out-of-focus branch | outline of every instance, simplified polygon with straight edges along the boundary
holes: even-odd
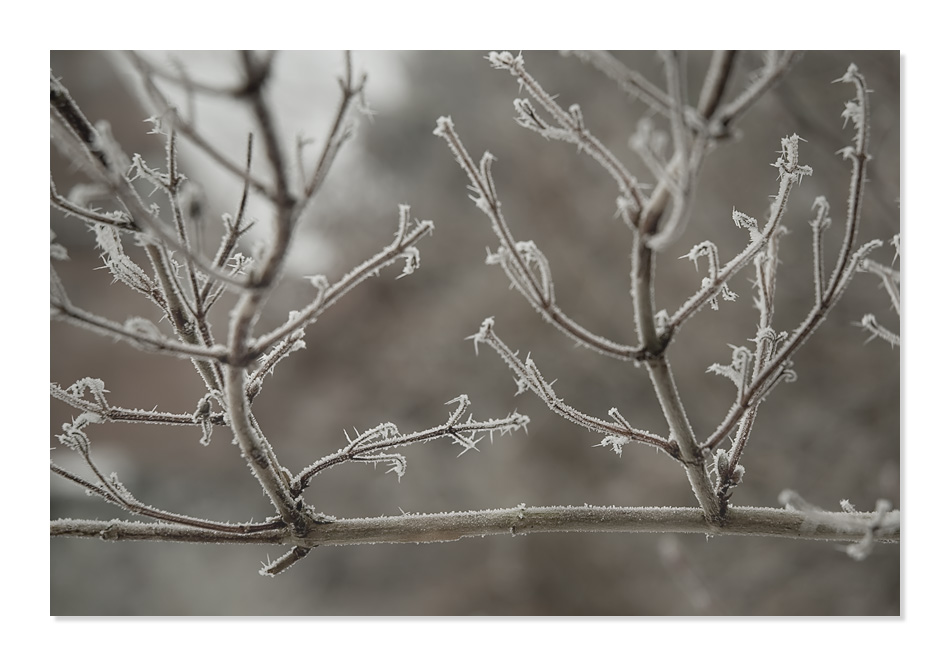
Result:
[[[642,101],[653,110],[668,117],[672,115],[672,103],[667,93],[658,87],[637,71],[629,68],[607,51],[567,51],[601,72],[616,83],[623,90],[633,97]]]
[[[69,323],[102,335],[123,341],[145,350],[189,359],[204,360],[212,360],[224,363],[229,361],[228,351],[221,345],[207,347],[179,342],[159,335],[144,335],[137,327],[120,324],[78,308],[67,301],[51,302],[51,314]]]
[[[203,152],[228,171],[239,177],[245,177],[244,169],[222,153],[198,132],[191,120],[184,118],[156,84],[154,80],[156,76],[162,76],[152,64],[133,50],[127,54],[140,76],[146,91],[157,112],[161,114],[167,114],[178,131],[192,142]],[[270,187],[258,179],[247,176],[247,181],[254,190],[273,201],[276,196]],[[236,94],[245,92],[246,82],[227,91],[221,90],[220,94]],[[213,92],[202,86],[197,86],[203,92]]]
[[[723,105],[710,119],[710,126],[715,134],[727,133],[738,119],[748,111],[765,93],[780,81],[790,70],[800,53],[795,51],[766,52],[766,61],[764,65],[754,76],[750,84],[732,101]]]

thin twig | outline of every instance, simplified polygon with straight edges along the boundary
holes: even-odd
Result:
[[[133,51],[126,52],[140,75],[146,90],[157,112],[163,115],[168,114],[174,126],[203,152],[232,174],[244,178],[246,173],[242,167],[223,154],[198,132],[191,122],[183,118],[178,111],[156,85],[153,79],[157,72],[152,64]],[[258,179],[246,176],[248,183],[257,192],[274,202],[276,195],[270,187]],[[245,90],[246,84],[241,84],[241,90]]]
[[[505,271],[512,283],[549,323],[580,345],[619,359],[631,361],[643,360],[643,349],[615,342],[591,332],[573,320],[556,305],[549,274],[544,270],[541,277],[536,276],[529,266],[530,260],[539,265],[547,264],[540,251],[534,244],[516,242],[501,211],[501,203],[497,197],[491,176],[490,165],[493,157],[486,152],[480,167],[476,166],[454,128],[451,118],[439,117],[434,133],[443,138],[472,183],[473,188],[478,195],[475,199],[476,206],[491,220],[493,230],[503,248],[491,258],[492,263],[499,263]]]
[[[713,449],[721,443],[748,408],[762,399],[787,373],[791,357],[824,320],[827,314],[841,298],[848,283],[870,251],[882,245],[880,241],[872,241],[859,248],[855,247],[865,186],[866,166],[869,156],[866,149],[869,138],[869,106],[865,81],[852,64],[841,81],[853,83],[857,92],[855,100],[846,106],[845,116],[854,122],[857,130],[853,145],[843,150],[843,155],[852,162],[852,174],[845,234],[836,264],[823,291],[821,301],[816,303],[799,326],[755,378],[744,393],[732,406],[721,424],[702,444],[702,449]],[[788,166],[781,166],[793,152],[787,149],[778,163],[780,170]]]
[[[469,397],[464,394],[447,404],[458,402],[458,406],[444,424],[424,430],[402,435],[394,424],[388,423],[382,424],[358,436],[345,447],[311,464],[294,477],[291,485],[296,489],[305,489],[314,476],[331,467],[350,461],[358,461],[376,464],[382,462],[388,464],[398,477],[402,476],[406,467],[406,462],[402,455],[382,452],[391,449],[444,438],[448,438],[462,446],[462,453],[475,448],[477,441],[472,436],[481,433],[498,433],[502,435],[526,427],[529,422],[529,418],[515,412],[504,418],[485,421],[473,421],[470,415],[467,421],[460,420],[470,405]]]
[[[630,69],[607,51],[568,51],[581,60],[589,64],[617,83],[619,87],[633,97],[642,101],[651,109],[668,117],[672,115],[672,102],[666,92],[656,86],[640,73],[635,70]]]
[[[625,443],[637,442],[658,448],[678,460],[679,453],[674,443],[652,433],[632,428],[616,409],[609,410],[615,421],[610,422],[584,413],[568,404],[556,395],[550,382],[546,382],[530,356],[523,362],[518,357],[498,336],[494,329],[494,320],[488,317],[482,324],[478,332],[470,338],[474,340],[477,352],[479,342],[487,344],[495,350],[516,375],[519,393],[528,388],[538,395],[550,409],[563,418],[587,429],[607,435],[600,445],[612,447],[619,455]]]
[[[332,285],[318,291],[318,295],[309,305],[297,312],[284,324],[256,339],[248,349],[248,356],[252,358],[258,356],[277,343],[314,322],[318,317],[353,288],[368,278],[378,274],[380,270],[403,258],[407,259],[407,265],[402,274],[407,274],[413,270],[418,257],[410,251],[423,236],[432,232],[434,225],[430,220],[417,221],[410,229],[409,206],[400,206],[400,221],[395,240],[380,252],[353,269]]]
[[[226,363],[230,360],[227,349],[220,345],[209,347],[183,343],[160,336],[148,337],[131,330],[125,326],[81,309],[69,303],[51,302],[51,310],[54,316],[72,324],[102,335],[127,342],[132,345],[148,351],[170,355],[188,359],[209,360]]]

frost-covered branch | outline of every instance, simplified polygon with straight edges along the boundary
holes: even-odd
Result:
[[[621,196],[631,201],[642,211],[644,203],[639,184],[622,163],[600,140],[589,131],[584,122],[579,105],[573,104],[566,112],[548,92],[527,72],[522,55],[514,56],[508,52],[489,52],[487,59],[493,68],[507,70],[553,118],[558,127],[552,127],[540,119],[526,100],[516,100],[515,106],[519,114],[518,122],[523,126],[538,132],[546,138],[567,141],[576,145],[599,163],[617,183]]]
[[[876,317],[872,314],[867,314],[862,317],[860,326],[872,335],[869,339],[880,338],[892,346],[900,346],[900,336],[877,322]]]
[[[50,277],[51,316],[145,350],[191,360],[205,388],[192,414],[113,406],[103,381],[88,376],[65,388],[51,381],[50,396],[79,412],[56,438],[88,467],[87,478],[51,461],[50,471],[102,500],[153,522],[53,520],[50,535],[105,539],[284,545],[284,553],[261,568],[262,575],[281,574],[321,545],[449,541],[472,536],[542,532],[660,532],[768,536],[845,542],[852,557],[865,558],[875,543],[900,541],[900,514],[884,501],[865,514],[843,501],[842,512],[823,512],[789,491],[780,496],[785,509],[733,506],[730,499],[746,472],[741,462],[762,403],[781,382],[795,379],[791,359],[839,301],[855,272],[868,271],[879,277],[895,309],[900,310],[900,272],[868,258],[880,241],[859,244],[858,231],[868,165],[869,115],[867,83],[853,64],[842,79],[857,90],[843,115],[857,130],[851,145],[841,151],[853,170],[841,245],[830,273],[824,265],[824,245],[831,218],[827,199],[817,198],[812,228],[814,306],[790,332],[774,329],[780,240],[792,190],[812,169],[800,163],[798,135],[786,136],[777,162],[779,188],[764,224],[736,210],[732,221],[750,237],[744,249],[727,262],[711,239],[697,244],[685,255],[702,274],[700,288],[670,315],[657,308],[657,261],[687,227],[703,161],[714,147],[732,136],[736,120],[789,70],[794,52],[769,53],[765,65],[730,102],[727,97],[739,58],[735,51],[717,51],[710,60],[697,101],[690,103],[685,55],[675,52],[662,53],[664,85],[659,87],[603,51],[578,55],[649,106],[666,125],[660,130],[641,120],[630,144],[657,182],[647,190],[587,126],[578,103],[565,108],[526,71],[523,56],[491,51],[486,58],[493,68],[510,72],[528,96],[514,100],[518,124],[548,139],[570,143],[595,160],[618,186],[617,209],[629,232],[633,346],[602,338],[567,316],[557,304],[554,271],[539,243],[517,240],[502,213],[487,151],[476,164],[447,116],[438,118],[434,134],[443,139],[468,178],[474,204],[488,219],[500,245],[488,255],[542,318],[574,342],[646,370],[669,433],[662,435],[633,427],[628,418],[643,405],[620,401],[602,407],[608,419],[586,414],[561,398],[530,356],[510,350],[487,317],[471,340],[490,346],[512,370],[518,393],[530,389],[557,416],[601,435],[600,445],[621,454],[627,443],[646,444],[667,454],[682,466],[698,507],[519,506],[509,509],[341,519],[322,514],[304,498],[319,473],[350,462],[380,465],[401,480],[408,462],[401,448],[442,439],[460,446],[459,455],[475,448],[483,437],[527,429],[528,418],[514,411],[502,418],[474,420],[467,395],[458,395],[444,423],[406,434],[389,421],[346,437],[346,445],[293,473],[279,461],[283,442],[265,432],[253,408],[266,380],[289,355],[304,351],[307,328],[351,290],[395,263],[404,262],[399,279],[420,268],[419,242],[434,229],[432,221],[412,219],[408,205],[400,205],[394,240],[332,283],[323,275],[309,276],[313,297],[271,331],[255,331],[283,275],[297,228],[354,128],[354,110],[363,112],[366,77],[355,72],[351,54],[344,54],[339,101],[311,169],[303,154],[310,140],[298,138],[295,151],[282,140],[277,110],[268,97],[275,54],[238,53],[240,79],[234,86],[194,81],[182,67],[177,73],[164,72],[136,54],[129,55],[157,112],[150,122],[164,144],[164,164],[157,166],[124,151],[104,123],[91,124],[62,84],[51,74],[51,138],[89,181],[62,195],[50,175],[50,207],[88,226],[111,278],[155,306],[159,314],[116,322],[78,308],[52,262]],[[264,521],[234,524],[165,511],[138,500],[115,475],[103,471],[91,455],[90,426],[113,422],[200,427],[200,443],[209,445],[213,428],[226,428],[276,515]],[[733,383],[736,396],[721,423],[705,441],[697,438],[673,374],[674,334],[699,309],[737,299],[735,277],[748,266],[753,273],[755,332],[750,346],[732,346],[732,358],[707,369]],[[213,258],[205,255],[202,215],[190,206],[201,193],[184,175],[177,152],[183,136],[241,181],[243,192],[233,215],[224,215]],[[256,124],[241,165],[201,136],[193,110],[184,119],[160,86],[179,86],[193,108],[196,95],[212,95],[244,105]],[[260,251],[245,256],[249,198],[256,192],[271,206]],[[868,314],[861,324],[873,335],[899,345],[899,338]],[[50,260],[66,261],[70,254],[51,232]],[[251,176],[255,147],[268,175],[261,180]],[[226,335],[220,328],[218,314],[226,314]]]
[[[817,529],[818,525],[834,526],[841,530],[864,530],[864,535],[860,540],[846,547],[845,552],[854,559],[860,561],[866,559],[876,542],[880,541],[882,535],[900,534],[900,512],[892,510],[891,502],[882,499],[878,500],[874,512],[869,514],[858,512],[849,500],[841,500],[842,513],[827,512],[809,503],[793,490],[784,490],[779,496],[779,502],[785,504],[787,510],[802,512],[806,517],[802,529]]]
[[[51,176],[50,183],[50,204],[68,216],[74,216],[88,223],[108,225],[124,231],[132,232],[141,231],[134,224],[128,215],[120,211],[116,211],[109,213],[103,213],[97,210],[82,205],[60,194],[57,190]]]
[[[636,226],[644,236],[647,247],[655,251],[665,251],[684,231],[692,205],[694,186],[706,155],[713,146],[719,131],[712,131],[708,119],[719,107],[734,64],[734,53],[723,51],[715,54],[710,64],[696,109],[689,107],[685,94],[683,77],[675,55],[667,54],[664,59],[668,90],[673,110],[670,116],[670,128],[674,138],[674,152],[662,169],[658,184],[641,212]],[[665,215],[666,219],[661,228],[660,223]]]
[[[49,467],[53,473],[73,482],[105,500],[133,514],[151,518],[164,522],[201,529],[242,534],[273,529],[284,526],[282,522],[274,522],[238,525],[205,520],[157,509],[141,502],[121,483],[115,473],[105,475],[94,462],[91,455],[91,442],[85,431],[86,427],[101,420],[97,414],[90,412],[85,412],[68,423],[63,424],[63,434],[57,436],[59,441],[80,456],[94,475],[96,482],[90,482],[51,462]],[[98,386],[100,397],[102,387]]]
[[[132,227],[141,230],[143,240],[159,246],[164,245],[187,256],[207,274],[212,275],[238,289],[243,285],[182,245],[176,236],[160,218],[157,205],[146,205],[132,183],[135,178],[141,176],[143,163],[140,158],[135,162],[125,154],[118,142],[112,136],[108,124],[103,123],[93,126],[86,118],[65,87],[52,74],[50,80],[51,102],[51,115],[55,122],[53,127],[62,126],[63,131],[54,131],[54,145],[62,150],[79,154],[87,158],[77,160],[78,165],[100,185],[106,188],[125,208],[124,213]],[[126,175],[132,170],[133,176]]]
[[[623,360],[637,361],[643,357],[643,349],[614,342],[587,330],[564,313],[555,302],[553,278],[546,258],[533,241],[517,242],[514,238],[501,211],[501,202],[497,197],[490,169],[494,157],[487,151],[477,167],[455,131],[451,118],[439,117],[434,134],[446,140],[449,148],[471,181],[471,188],[475,193],[472,197],[477,207],[490,219],[493,229],[501,244],[497,252],[489,255],[487,263],[500,265],[513,284],[531,305],[552,325],[580,345]]]
[[[244,169],[221,152],[199,132],[193,123],[194,118],[185,119],[153,80],[161,75],[157,69],[143,57],[133,51],[126,54],[138,72],[146,92],[157,112],[168,117],[179,132],[190,140],[203,152],[228,171],[239,177],[245,177]],[[270,187],[261,181],[248,175],[246,177],[249,185],[259,193],[274,201],[276,196]],[[220,91],[220,93],[239,97],[246,87],[246,83]],[[211,92],[204,86],[197,86],[187,77],[183,88],[187,91]]]
[[[646,154],[645,163],[658,178],[659,185],[644,205],[638,206],[641,230],[650,236],[650,247],[664,250],[683,231],[691,205],[691,182],[696,176],[706,155],[716,140],[730,135],[732,125],[767,91],[787,74],[796,56],[795,52],[767,52],[765,65],[754,76],[746,88],[732,102],[724,103],[724,95],[738,55],[733,51],[717,51],[710,62],[697,105],[689,106],[683,98],[677,99],[681,87],[674,58],[664,57],[667,80],[667,92],[662,90],[606,52],[573,52],[615,81],[621,88],[665,116],[670,121],[675,139],[679,135],[678,145],[666,168],[658,168],[653,155]],[[660,220],[670,206],[668,218],[660,233],[656,233]],[[644,155],[643,144],[635,140],[634,146],[639,154]]]
[[[249,352],[252,356],[262,354],[273,345],[302,330],[317,320],[319,316],[360,283],[401,259],[406,261],[399,278],[412,274],[420,265],[420,254],[415,245],[427,234],[431,234],[434,228],[433,222],[428,220],[411,222],[409,205],[400,205],[399,210],[399,221],[394,241],[378,253],[350,271],[331,286],[324,275],[316,275],[309,278],[317,292],[315,298],[300,311],[292,311],[286,323],[254,340]]]
[[[281,518],[267,527],[287,527],[296,538],[308,533],[322,518],[290,489],[290,478],[250,409],[250,402],[259,393],[263,380],[286,355],[303,347],[303,327],[356,284],[403,256],[406,260],[405,276],[419,266],[418,240],[432,229],[432,222],[410,224],[407,207],[401,208],[399,229],[394,243],[330,287],[324,278],[311,278],[319,293],[314,305],[258,346],[252,330],[266,299],[281,275],[295,227],[308,201],[316,194],[343,143],[353,131],[349,119],[352,103],[361,96],[366,76],[355,77],[350,56],[346,53],[341,102],[315,169],[297,196],[292,190],[286,156],[276,130],[276,120],[262,89],[271,76],[272,57],[242,53],[243,81],[239,89],[229,92],[250,106],[272,175],[273,187],[260,184],[251,177],[252,139],[248,140],[245,166],[231,169],[245,184],[235,218],[224,217],[224,234],[212,261],[200,256],[186,214],[184,176],[179,172],[175,125],[168,129],[158,116],[152,118],[155,133],[165,136],[166,159],[164,172],[149,165],[138,155],[128,158],[103,125],[92,126],[58,80],[51,75],[51,114],[54,142],[81,162],[96,185],[87,189],[91,196],[116,198],[124,210],[105,214],[81,201],[59,195],[51,177],[50,192],[51,206],[93,225],[105,265],[115,279],[157,304],[181,341],[171,340],[146,318],[134,317],[123,326],[73,306],[63,282],[51,264],[51,315],[131,343],[148,351],[167,353],[192,359],[208,390],[192,415],[118,408],[108,403],[102,381],[87,378],[66,389],[52,383],[50,395],[82,411],[66,435],[97,477],[98,483],[87,482],[55,465],[52,470],[129,511],[168,522],[182,522],[197,527],[218,528],[217,523],[177,516],[138,503],[118,482],[100,473],[86,453],[85,423],[115,421],[202,427],[202,443],[209,443],[212,426],[229,426],[245,459]],[[260,259],[252,261],[239,252],[239,241],[250,225],[244,220],[249,191],[256,188],[269,195],[274,211],[271,240]],[[231,313],[227,345],[215,344],[208,313],[227,287],[238,287],[238,300]],[[147,182],[167,199],[172,223],[162,222],[159,206],[147,202],[131,183],[138,178]],[[152,97],[168,107],[145,60],[132,55]],[[144,249],[148,264],[139,265],[124,249],[120,232],[129,232]],[[277,563],[277,570],[307,553],[297,548]],[[66,249],[51,242],[51,259],[67,260]],[[184,71],[179,79],[192,94],[196,88]],[[221,154],[200,140],[196,141],[214,159]],[[223,412],[212,411],[213,401],[221,405]],[[173,252],[184,258],[181,264],[173,258]],[[183,133],[194,136],[186,122]],[[253,373],[244,369],[256,360]]]
[[[583,61],[588,63],[614,81],[623,90],[633,97],[643,102],[652,110],[668,117],[672,115],[672,102],[667,93],[655,85],[644,76],[635,70],[630,69],[614,56],[606,51],[569,51],[565,53],[574,55]]]
[[[774,165],[779,171],[779,189],[771,206],[769,218],[764,228],[759,230],[757,220],[738,211],[733,211],[733,219],[737,227],[744,228],[750,235],[749,244],[724,266],[718,266],[718,255],[715,251],[715,245],[708,241],[693,248],[686,257],[696,262],[697,258],[704,255],[710,257],[710,275],[703,280],[701,289],[683,303],[670,318],[663,338],[669,341],[680,326],[708,302],[716,310],[716,298],[720,295],[730,301],[732,293],[726,286],[727,282],[763,250],[778,231],[787,206],[792,187],[806,175],[811,175],[813,169],[799,163],[799,137],[795,134],[782,140],[782,154]]]
[[[551,383],[545,380],[530,355],[523,361],[495,334],[493,318],[488,318],[482,324],[478,332],[470,337],[474,342],[477,353],[479,343],[485,343],[495,350],[515,374],[518,394],[529,389],[540,397],[550,409],[565,419],[590,430],[606,435],[598,446],[610,446],[619,456],[625,444],[632,442],[637,442],[653,446],[678,459],[678,453],[674,444],[652,433],[632,428],[616,407],[610,409],[608,413],[613,418],[612,422],[588,415],[569,405],[556,395]]]
[[[51,300],[51,316],[101,335],[126,342],[136,347],[152,352],[166,354],[188,359],[228,362],[228,351],[221,345],[206,347],[178,342],[156,333],[154,327],[146,329],[142,327],[142,318],[131,318],[124,325],[88,312],[75,306],[67,300]]]
[[[748,409],[762,400],[781,380],[792,381],[795,375],[790,371],[791,357],[826,318],[827,314],[841,298],[848,283],[872,250],[883,245],[876,239],[856,248],[862,200],[866,183],[867,145],[869,138],[869,106],[865,81],[855,66],[851,65],[840,81],[855,84],[857,96],[845,106],[844,117],[855,125],[857,131],[851,145],[841,151],[842,155],[852,163],[852,174],[844,236],[836,264],[826,284],[822,284],[821,251],[820,234],[830,222],[827,216],[827,202],[822,200],[815,203],[819,210],[817,221],[813,222],[814,234],[816,297],[820,292],[821,297],[801,323],[774,352],[730,409],[724,420],[702,445],[704,449],[712,449],[720,444]],[[792,153],[787,149],[777,164],[780,168]],[[797,162],[797,147],[794,156]]]
[[[389,465],[388,473],[393,471],[400,480],[406,471],[407,461],[403,455],[390,452],[391,449],[443,438],[447,438],[462,447],[459,456],[475,448],[479,440],[473,437],[481,433],[504,435],[527,427],[530,419],[516,411],[504,418],[476,422],[470,414],[467,420],[461,421],[471,404],[468,396],[463,394],[445,404],[459,404],[444,424],[424,430],[402,435],[394,423],[384,423],[357,435],[352,439],[346,434],[348,445],[308,466],[293,479],[292,484],[297,492],[306,488],[314,476],[333,466],[350,461]]]
[[[899,316],[901,311],[900,282],[900,271],[870,259],[865,259],[858,264],[858,270],[872,273],[879,277],[889,297],[892,306]],[[881,338],[892,346],[900,346],[900,335],[878,323],[874,315],[866,313],[860,322],[860,326],[871,334],[871,338]],[[895,261],[900,255],[900,233],[893,237],[891,243],[895,248]]]
[[[336,519],[321,525],[304,539],[294,538],[286,529],[241,535],[163,524],[117,521],[60,520],[51,522],[51,536],[89,537],[110,541],[137,540],[232,544],[299,544],[305,547],[390,543],[426,543],[455,541],[466,537],[505,536],[557,532],[663,533],[691,533],[715,536],[750,536],[858,543],[863,542],[873,524],[885,523],[871,530],[874,542],[894,542],[900,539],[899,511],[893,511],[882,516],[876,513],[843,514],[836,512],[806,512],[775,508],[733,507],[720,525],[709,525],[698,507],[632,507],[570,506],[530,507],[522,505],[515,508],[430,514],[405,514],[372,518]]]
[[[326,141],[303,195],[305,201],[311,200],[320,189],[339,150],[352,134],[353,129],[347,122],[350,109],[355,100],[361,100],[361,107],[365,109],[366,105],[362,98],[367,76],[364,74],[360,75],[359,80],[355,80],[351,54],[348,50],[345,54],[345,75],[338,80],[341,90],[341,98]]]
[[[729,377],[736,384],[740,398],[752,380],[771,359],[778,344],[788,336],[784,333],[776,333],[771,326],[775,308],[774,298],[777,280],[779,238],[788,231],[781,226],[754,260],[756,272],[755,286],[758,296],[754,302],[759,312],[758,328],[755,338],[755,349],[752,353],[744,347],[734,347],[732,366],[728,368],[718,365],[711,366],[709,370]],[[739,421],[735,437],[728,453],[722,450],[716,451],[713,462],[713,471],[716,477],[716,489],[721,515],[726,513],[733,489],[741,482],[745,471],[739,461],[749,439],[758,411],[758,403],[753,403],[746,410]]]
[[[50,383],[50,395],[55,398],[81,411],[94,414],[103,422],[144,423],[158,425],[180,425],[201,426],[203,420],[212,425],[225,425],[224,413],[212,413],[209,408],[206,414],[202,414],[200,410],[192,414],[162,412],[155,409],[151,410],[117,407],[110,404],[105,397],[106,390],[101,379],[85,378],[76,382],[66,389],[55,383]],[[85,397],[87,391],[92,395],[92,400]]]

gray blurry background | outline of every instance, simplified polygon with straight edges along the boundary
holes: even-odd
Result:
[[[310,300],[313,288],[298,276],[324,272],[333,281],[391,240],[399,203],[410,203],[414,216],[435,221],[435,234],[421,242],[422,268],[399,282],[397,267],[361,285],[307,330],[307,349],[282,362],[255,404],[255,413],[284,464],[293,471],[342,446],[344,433],[392,420],[404,433],[445,422],[446,401],[466,392],[477,419],[504,415],[515,409],[532,417],[529,432],[498,438],[461,457],[451,441],[436,441],[405,450],[410,465],[402,481],[368,465],[350,464],[319,475],[306,496],[319,510],[341,517],[553,504],[690,505],[696,503],[681,467],[650,449],[628,446],[621,458],[597,445],[600,437],[559,419],[532,394],[518,395],[508,368],[486,347],[477,358],[467,337],[490,315],[508,346],[530,354],[566,401],[600,418],[614,405],[637,427],[667,433],[645,371],[579,348],[542,322],[497,267],[484,266],[485,247],[498,247],[487,220],[467,199],[467,179],[433,130],[437,116],[450,115],[473,156],[489,149],[498,159],[493,173],[515,238],[535,240],[551,262],[561,306],[589,330],[626,343],[636,341],[629,292],[629,231],[614,216],[615,185],[596,164],[567,144],[548,142],[512,121],[517,82],[473,52],[355,53],[355,63],[369,74],[367,100],[377,113],[362,120],[299,235],[300,246],[257,331],[264,331]],[[900,612],[900,548],[884,545],[859,564],[831,544],[773,539],[656,535],[554,534],[461,540],[450,544],[322,547],[275,580],[257,575],[260,561],[281,555],[281,548],[51,540],[51,614],[441,615],[895,614]],[[810,206],[821,193],[832,203],[827,264],[840,241],[850,170],[836,153],[854,134],[839,117],[854,87],[830,83],[856,62],[873,90],[870,179],[860,240],[888,239],[899,231],[900,79],[898,52],[808,52],[785,81],[741,120],[742,139],[718,147],[705,164],[690,227],[657,266],[657,306],[672,311],[699,286],[702,275],[682,256],[699,241],[713,239],[728,259],[748,240],[731,222],[732,207],[762,219],[777,188],[773,163],[782,137],[795,132],[805,138],[801,159],[815,171],[792,195],[781,252],[776,327],[792,330],[811,306]],[[745,456],[746,479],[733,496],[734,503],[776,506],[779,492],[789,487],[826,509],[846,498],[865,511],[881,496],[900,506],[900,354],[854,325],[868,311],[894,330],[900,324],[876,278],[859,273],[835,312],[794,359],[799,382],[778,387],[761,411]],[[89,429],[96,457],[142,500],[168,510],[220,520],[263,519],[272,511],[223,428],[204,449],[196,429],[103,425]],[[51,325],[51,380],[65,386],[84,376],[102,377],[115,405],[192,412],[204,388],[188,362],[150,355],[55,321]],[[756,332],[750,273],[731,283],[741,299],[695,315],[670,347],[670,358],[695,431],[703,438],[717,426],[735,394],[731,382],[704,372]],[[92,120],[107,119],[126,150],[161,165],[162,146],[141,121],[154,112],[140,101],[121,57],[94,52],[51,52],[51,66]],[[553,53],[525,53],[527,68],[565,106],[580,102],[588,125],[644,182],[651,179],[625,144],[646,109],[582,62]],[[301,129],[321,142],[337,92],[340,54],[279,54],[272,97],[288,147]],[[100,269],[92,234],[53,210],[50,222],[72,259],[58,267],[76,304],[107,317],[154,316],[156,310]],[[183,171],[204,186],[209,235],[237,205],[238,184],[183,146]],[[200,108],[199,121],[240,162],[250,117],[217,101]],[[108,518],[123,514],[54,477],[51,481],[51,517]],[[231,53],[179,54],[206,81],[236,80],[237,60]],[[62,193],[82,179],[58,152],[51,151],[51,171]],[[625,53],[618,56],[660,84],[660,63],[653,53]],[[693,53],[688,61],[694,101],[710,54]],[[744,53],[729,90],[735,94],[761,60]],[[51,433],[76,413],[55,402],[51,406]],[[84,472],[70,452],[56,450],[56,462]],[[218,339],[225,337],[227,302],[215,319]],[[875,258],[891,261],[889,247]]]

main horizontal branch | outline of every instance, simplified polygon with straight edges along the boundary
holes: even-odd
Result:
[[[766,536],[828,541],[853,542],[866,538],[870,528],[876,541],[896,542],[900,540],[900,511],[888,512],[882,522],[876,513],[806,512],[773,508],[731,507],[720,525],[707,524],[700,507],[637,507],[557,506],[552,507],[518,507],[506,509],[428,514],[410,514],[372,518],[342,519],[318,525],[305,537],[295,537],[289,528],[246,534],[224,533],[168,524],[121,521],[55,520],[50,523],[50,536],[97,537],[107,540],[171,541],[201,543],[283,544],[307,547],[385,543],[424,543],[454,541],[466,537],[547,532],[696,533],[711,535]]]

